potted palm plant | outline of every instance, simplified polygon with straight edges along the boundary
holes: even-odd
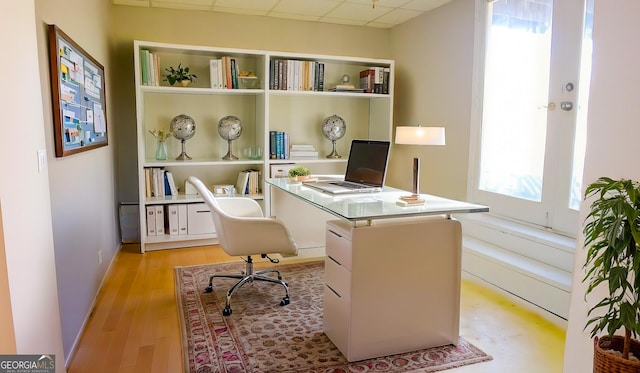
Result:
[[[604,290],[606,295],[595,304],[588,312],[589,319],[584,329],[591,327],[591,336],[594,340],[594,372],[640,372],[640,343],[636,339],[640,329],[640,182],[624,179],[616,180],[606,177],[602,177],[585,188],[585,198],[595,197],[591,204],[584,228],[584,244],[588,251],[584,267],[586,271],[583,281],[588,285],[586,295],[599,295]],[[624,336],[616,335],[617,331],[624,331]],[[602,331],[607,334],[597,338]]]

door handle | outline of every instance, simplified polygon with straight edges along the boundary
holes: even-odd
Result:
[[[562,101],[560,105],[562,110],[567,111],[571,111],[573,108],[573,103],[568,101]]]
[[[553,102],[551,102],[547,104],[549,105],[543,106],[539,106],[538,109],[546,109],[550,111],[552,111],[556,109],[556,104]]]

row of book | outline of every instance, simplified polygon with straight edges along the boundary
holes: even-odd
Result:
[[[160,69],[159,58],[157,54],[149,51],[150,50],[140,49],[140,61],[142,77],[142,85],[156,86],[160,85],[161,78]]]
[[[178,192],[172,173],[162,168],[154,167],[147,168],[144,168],[145,176],[145,193],[146,197],[159,197],[173,195],[178,195]]]
[[[238,82],[239,70],[238,65],[235,58],[224,56],[219,59],[214,59],[210,60],[210,80],[211,88],[218,89],[239,89],[239,80]]]
[[[368,69],[362,70],[360,73],[360,87],[366,93],[388,94],[389,90],[390,68],[386,67],[373,67]]]
[[[274,90],[303,91],[324,91],[324,63],[313,61],[282,59],[270,60],[270,82],[269,89]]]
[[[239,173],[235,188],[238,195],[255,195],[260,193],[260,180],[261,172],[256,169],[248,169],[242,171]]]
[[[286,132],[280,131],[269,131],[269,139],[270,143],[269,148],[269,159],[289,159],[289,148],[290,136]]]
[[[292,144],[290,150],[288,159],[318,159],[318,152],[313,145],[309,144]]]

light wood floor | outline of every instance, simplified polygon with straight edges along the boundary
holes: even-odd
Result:
[[[218,246],[151,252],[139,255],[137,245],[126,245],[118,254],[106,279],[86,328],[68,368],[68,373],[83,372],[129,372],[133,373],[150,372],[182,372],[182,363],[180,333],[174,289],[173,267],[236,260],[228,256]],[[565,334],[563,330],[484,287],[465,280],[462,287],[461,314],[461,335],[493,357],[492,361],[455,369],[449,372],[497,372],[544,373],[561,372]]]

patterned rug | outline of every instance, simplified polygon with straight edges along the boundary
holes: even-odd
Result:
[[[177,300],[182,328],[182,340],[185,372],[195,373],[216,372],[386,372],[434,372],[493,359],[461,337],[458,346],[452,345],[351,363],[347,361],[323,332],[322,309],[324,263],[320,261],[298,264],[282,264],[278,266],[290,287],[291,303],[283,307],[279,305],[284,293],[282,286],[259,282],[249,283],[234,293],[231,303],[233,315],[226,317],[222,316],[227,291],[236,280],[219,278],[214,279],[214,292],[208,294],[203,292],[207,285],[209,276],[215,272],[224,273],[239,273],[244,270],[244,263],[240,262],[175,268]]]

